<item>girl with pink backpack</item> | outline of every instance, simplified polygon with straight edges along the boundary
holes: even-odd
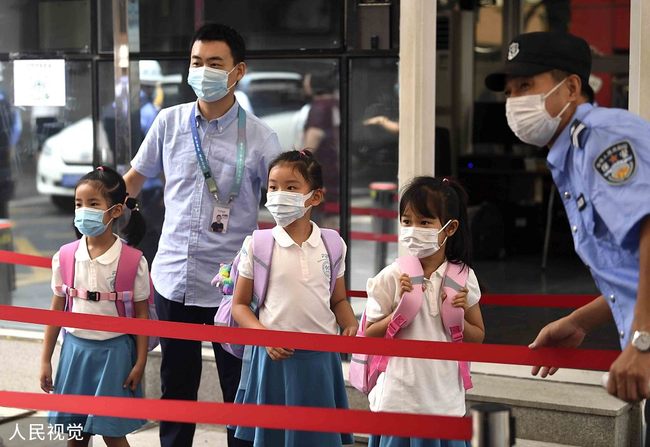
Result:
[[[258,258],[264,258],[263,237],[250,236],[244,241],[237,264],[238,276],[234,290],[232,315],[239,327],[328,334],[356,335],[358,325],[347,298],[344,280],[346,248],[344,242],[333,230],[321,229],[310,219],[312,207],[318,206],[323,200],[323,177],[321,167],[308,150],[283,152],[270,164],[266,206],[278,225],[271,230],[258,230],[270,232],[272,239],[270,262],[259,262]],[[299,350],[281,347],[246,346],[243,353],[243,365],[240,383],[235,402],[240,403],[343,408],[348,406],[339,353]],[[267,429],[251,427],[236,427],[236,437],[259,446],[289,447],[316,446],[334,447],[354,443],[350,434]],[[259,289],[259,282],[266,283],[266,287]]]
[[[395,261],[367,282],[368,298],[364,315],[365,321],[364,336],[433,341],[464,341],[482,343],[484,336],[484,326],[479,306],[480,292],[477,278],[471,267],[471,243],[467,215],[466,194],[460,185],[446,178],[416,177],[404,188],[400,202],[400,242],[412,256],[419,260],[421,278],[411,277],[402,271],[407,263]],[[390,357],[381,368],[375,383],[371,384],[368,395],[371,411],[381,411],[458,416],[465,416],[465,390],[471,386],[468,364],[454,361]],[[368,447],[458,447],[467,445],[466,441],[371,436]],[[423,292],[414,313],[407,317],[394,318],[403,306],[402,299],[411,299],[419,287]]]
[[[80,239],[62,247],[52,258],[52,310],[111,316],[126,315],[147,320],[151,293],[148,265],[141,252],[131,247],[140,241],[145,231],[145,226],[134,199],[128,197],[123,179],[116,171],[107,167],[100,167],[81,177],[75,189],[75,213],[74,224]],[[148,337],[74,328],[64,328],[64,338],[55,379],[53,383],[51,359],[61,327],[47,326],[45,330],[40,373],[40,386],[46,393],[126,397],[142,397],[141,381],[147,359]],[[92,435],[101,435],[108,447],[128,446],[126,435],[141,427],[146,420],[51,412],[48,423],[70,436],[82,426],[82,439],[69,439],[68,445],[87,446]],[[113,224],[124,212],[125,208],[131,209],[130,220],[123,230],[127,238],[128,246],[112,231]]]

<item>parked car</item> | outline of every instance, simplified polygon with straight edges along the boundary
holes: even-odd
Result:
[[[91,117],[86,117],[67,126],[44,141],[37,166],[37,189],[39,193],[50,196],[54,204],[64,209],[71,209],[75,185],[81,177],[92,169],[93,155],[93,123]],[[302,92],[302,75],[294,72],[260,72],[248,73],[238,87],[237,96],[244,95],[248,100],[253,112],[277,132],[283,149],[288,149],[299,146],[306,114]],[[100,125],[99,148],[102,159],[110,163],[112,153],[107,135],[112,132]],[[172,79],[177,83],[181,82],[180,75],[167,75],[164,79]],[[141,81],[145,72],[141,65]]]

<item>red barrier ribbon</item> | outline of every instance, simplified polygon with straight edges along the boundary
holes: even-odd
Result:
[[[44,257],[24,254],[12,251],[0,250],[0,263],[4,263],[22,265],[36,267],[51,268],[51,258]]]
[[[119,417],[192,423],[249,426],[254,422],[255,426],[267,428],[342,433],[366,433],[410,437],[470,440],[472,436],[471,418],[461,417],[438,416],[337,409],[270,405],[239,404],[134,398],[105,397],[0,391],[0,406],[41,410],[53,410],[68,413]]]
[[[586,294],[563,294],[565,295],[555,294],[551,295],[547,294],[488,294],[481,296],[480,305],[491,305],[517,307],[540,307],[573,309],[581,307],[593,301],[598,296]],[[359,298],[367,298],[367,292],[358,290],[348,290],[348,297]]]
[[[351,231],[349,234],[351,239],[356,240],[361,240],[381,242],[398,242],[398,237],[394,234],[378,234],[370,232]]]
[[[610,350],[572,349],[564,348],[543,348],[532,350],[525,346],[468,343],[458,344],[443,342],[356,337],[268,330],[220,327],[185,323],[104,316],[1,305],[0,310],[0,319],[22,322],[142,335],[153,335],[169,338],[217,342],[228,342],[246,345],[269,346],[280,346],[288,348],[334,352],[372,354],[429,359],[456,360],[525,365],[550,365],[558,367],[581,369],[606,370],[621,352]]]
[[[590,295],[567,294],[563,295],[528,294],[487,294],[482,296],[480,304],[489,305],[535,307],[577,308],[589,303],[597,297]],[[51,259],[49,258],[18,253],[11,251],[0,250],[0,263],[6,263],[36,267],[51,268]],[[356,298],[367,298],[367,293],[364,291],[348,291],[348,296]],[[371,233],[357,233],[367,235],[374,238],[369,240],[377,240],[378,236]]]

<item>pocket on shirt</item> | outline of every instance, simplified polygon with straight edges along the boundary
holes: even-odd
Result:
[[[163,149],[164,172],[167,179],[177,176],[185,180],[194,179],[194,176],[198,174],[200,170],[194,149],[192,143],[192,137],[190,132],[178,132],[171,137],[170,144],[165,145]]]
[[[236,173],[236,165],[228,161],[211,156],[209,160],[210,167],[219,189],[220,199],[226,201],[234,184]],[[245,168],[244,171],[244,177],[242,180],[242,188],[246,177]]]
[[[580,214],[587,233],[582,235],[583,239],[582,244],[589,246],[588,250],[592,253],[594,259],[599,266],[619,266],[624,260],[622,256],[622,250],[617,244],[613,235],[609,230],[594,208],[589,204]]]

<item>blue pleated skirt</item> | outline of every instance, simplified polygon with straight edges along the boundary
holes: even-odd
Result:
[[[338,353],[297,350],[291,358],[279,361],[271,360],[264,347],[247,346],[244,353],[241,379],[235,402],[240,403],[337,408],[349,408],[341,366],[341,361]],[[253,441],[255,447],[287,447],[320,446],[335,447],[354,443],[352,435],[348,434],[270,429],[251,427],[236,427],[236,438]]]
[[[453,440],[423,439],[421,438],[406,438],[390,436],[383,436],[371,435],[369,442],[368,447],[470,447],[470,443],[465,441]]]
[[[128,388],[123,388],[123,384],[135,363],[137,356],[135,342],[132,336],[124,335],[106,340],[87,340],[67,333],[64,339],[54,384],[54,393],[80,395],[126,397],[143,397],[140,383],[134,393]],[[105,436],[120,437],[127,435],[145,424],[146,420],[75,414],[58,412],[50,412],[49,422],[53,427],[62,428],[64,432],[75,431],[82,427],[83,432]]]

